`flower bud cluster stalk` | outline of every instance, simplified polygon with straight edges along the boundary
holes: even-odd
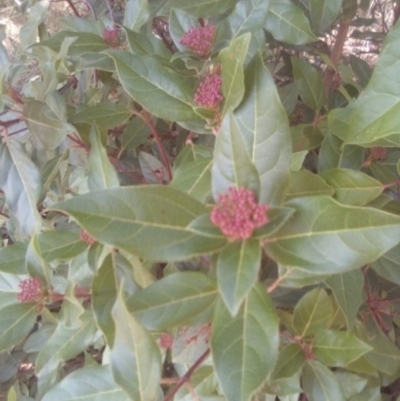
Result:
[[[266,213],[270,206],[266,205],[258,204],[255,200],[253,191],[245,188],[235,189],[237,188],[229,188],[228,193],[218,196],[218,202],[214,207],[211,214],[211,222],[220,228],[223,233],[231,240],[241,240],[250,238],[255,229],[266,224],[269,220]]]

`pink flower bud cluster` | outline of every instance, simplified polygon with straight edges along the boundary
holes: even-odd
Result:
[[[209,53],[214,39],[215,31],[216,27],[213,25],[207,25],[203,26],[197,27],[192,27],[180,38],[180,43],[195,53],[200,55],[202,57],[207,57]]]
[[[379,146],[371,148],[371,158],[374,160],[379,160],[384,159],[387,155],[387,149],[384,147],[380,147]]]
[[[103,39],[112,47],[117,47],[119,44],[119,39],[118,28],[115,26],[111,27],[108,27],[104,29],[103,34]]]
[[[205,108],[218,109],[219,105],[223,99],[221,88],[222,84],[222,79],[218,71],[213,72],[207,72],[205,77],[200,84],[197,89],[194,97],[194,101],[200,106]]]
[[[173,345],[174,339],[172,335],[168,333],[162,333],[160,337],[159,338],[159,344],[162,349],[165,350],[171,349]]]
[[[79,235],[80,239],[86,243],[86,244],[90,246],[94,244],[96,242],[94,238],[87,232],[83,230],[81,230]]]
[[[268,205],[257,204],[255,200],[253,191],[245,188],[236,189],[234,188],[229,188],[228,193],[218,196],[218,202],[214,207],[211,214],[211,222],[219,227],[224,234],[232,240],[246,239],[250,237],[255,229],[264,225],[269,221],[266,213],[269,208]]]
[[[38,278],[29,278],[23,280],[19,283],[20,291],[17,295],[18,301],[22,303],[31,302],[37,301],[41,299],[43,295],[43,292],[40,279]]]

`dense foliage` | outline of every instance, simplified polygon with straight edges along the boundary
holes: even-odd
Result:
[[[360,57],[343,55],[344,44],[353,29],[354,36],[367,37],[371,19],[361,17],[371,2],[351,0],[170,0],[86,1],[80,8],[68,0],[72,14],[57,21],[58,32],[47,32],[49,0],[23,2],[26,17],[17,54],[10,55],[0,43],[1,112],[0,172],[2,241],[0,252],[0,380],[8,400],[156,401],[277,401],[396,401],[400,371],[400,244],[400,74],[400,23],[394,24],[382,44],[382,33],[371,37],[382,48],[374,70]],[[395,21],[397,5],[392,1]]]

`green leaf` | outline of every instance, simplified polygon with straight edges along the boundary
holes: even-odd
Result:
[[[159,55],[163,57],[169,58],[171,55],[170,51],[168,50],[162,40],[152,35],[147,35],[130,30],[125,27],[121,27],[125,30],[126,37],[130,51],[134,54],[141,55]]]
[[[216,15],[222,14],[234,6],[235,2],[234,0],[199,0],[195,2],[189,2],[186,0],[168,0],[159,12],[159,15],[168,16],[172,8],[180,9],[188,13],[197,17],[218,16]]]
[[[218,54],[221,61],[222,69],[222,91],[224,98],[223,108],[221,114],[224,115],[225,111],[230,109],[233,110],[239,105],[243,97],[245,89],[244,82],[244,71],[243,67],[251,37],[251,33],[247,33],[236,38],[225,48]]]
[[[60,120],[51,110],[47,105],[36,100],[33,100],[24,102],[24,106],[23,113],[25,121],[31,134],[38,139],[41,145],[47,150],[53,150],[59,146],[69,132],[73,132],[74,128],[65,122]]]
[[[345,169],[332,169],[321,173],[320,175],[335,191],[335,198],[341,203],[356,206],[362,206],[366,205],[374,200],[382,193],[384,188],[380,182],[360,171]]]
[[[0,351],[8,350],[9,349],[16,345],[28,335],[34,326],[37,316],[37,303],[22,303],[7,306],[0,310],[0,321],[2,322],[0,326]]]
[[[300,81],[296,80],[296,81],[290,83],[278,89],[281,102],[288,116],[292,114],[296,106],[298,97],[300,92]]]
[[[46,20],[48,10],[50,5],[50,1],[43,1],[34,4],[29,8],[29,12],[28,17],[26,21],[22,26],[20,32],[20,45],[22,49],[24,49],[35,42],[37,38],[39,26]]]
[[[347,367],[352,362],[356,360],[371,350],[373,349],[352,333],[342,331],[326,330],[322,330],[317,332],[313,340],[313,349],[317,358],[323,363],[329,366],[336,367]]]
[[[331,301],[325,290],[320,288],[315,288],[304,295],[297,304],[294,310],[293,319],[293,326],[297,334],[303,338],[310,335],[315,334],[318,330],[326,328],[331,320],[333,312],[333,306]]]
[[[152,134],[149,127],[142,119],[138,118],[132,118],[126,125],[123,133],[121,137],[121,144],[124,149],[134,149],[138,146],[146,142],[147,138]]]
[[[260,268],[261,254],[261,250],[258,240],[250,239],[245,241],[236,242],[229,245],[218,255],[218,259],[216,264],[218,285],[221,296],[232,316],[236,315],[245,298],[256,282]]]
[[[293,71],[293,75],[300,83],[300,95],[302,99],[308,106],[314,110],[319,110],[323,106],[324,100],[324,89],[321,75],[318,72],[306,59],[296,57],[292,57],[291,59]]]
[[[371,265],[375,272],[385,279],[397,284],[400,285],[400,245],[398,245],[386,253],[374,262]],[[1,256],[1,250],[0,253]]]
[[[278,355],[279,339],[279,325],[274,306],[269,296],[261,285],[257,284],[249,293],[237,315],[233,318],[223,302],[219,302],[216,308],[212,328],[211,348],[216,374],[220,385],[228,401],[248,401],[251,397],[263,383],[269,372],[273,369]]]
[[[128,94],[138,102],[144,108],[157,117],[172,121],[185,121],[196,120],[197,116],[193,110],[192,106],[193,90],[179,74],[166,67],[157,59],[151,56],[140,56],[134,55],[124,52],[110,51],[109,54],[114,60],[118,75],[122,85]]]
[[[340,274],[335,274],[324,281],[332,291],[338,305],[346,319],[347,325],[347,329],[351,330],[354,325],[358,311],[363,301],[362,295],[364,284],[364,277],[360,269]]]
[[[182,167],[174,171],[173,179],[170,183],[170,186],[190,195],[199,201],[204,202],[211,191],[211,169],[213,160],[209,158],[198,158],[198,159],[186,164]]]
[[[158,400],[159,388],[158,384],[161,378],[161,371],[162,365],[161,356],[158,345],[151,335],[141,325],[136,319],[128,310],[120,290],[115,304],[112,310],[112,315],[115,325],[115,338],[110,357],[111,361],[111,367],[114,379],[119,386],[122,387],[132,400],[137,401],[154,401]]]
[[[372,73],[372,69],[366,61],[353,55],[350,55],[350,63],[355,75],[357,78],[360,85],[364,88],[366,87],[371,77]]]
[[[218,290],[215,279],[202,273],[194,272],[182,272],[169,275],[140,291],[127,301],[128,308],[140,322],[145,327],[150,330],[163,330],[180,325],[189,325],[193,323],[201,324],[209,319],[215,304]]]
[[[321,274],[327,274],[342,273],[372,262],[399,243],[400,233],[400,217],[395,215],[370,208],[344,206],[326,196],[299,198],[290,201],[285,205],[297,210],[291,220],[291,224],[284,225],[278,232],[264,241],[265,248],[269,256],[283,265],[294,266]]]
[[[290,185],[287,194],[288,199],[307,196],[326,195],[333,195],[334,191],[332,187],[325,182],[322,178],[315,174],[314,174],[307,170],[304,169],[297,172],[292,171],[290,175]]]
[[[280,350],[277,362],[273,371],[271,375],[271,381],[276,380],[284,378],[289,378],[295,376],[302,367],[306,361],[302,347],[298,344],[292,343],[286,345]]]
[[[271,0],[269,13],[266,22],[265,27],[272,35],[276,40],[290,44],[299,45],[316,41],[317,39],[311,30],[310,25],[302,10],[289,0]]]
[[[350,107],[351,114],[349,128],[341,133],[341,137],[346,144],[353,144],[366,145],[399,132],[400,122],[400,97],[399,76],[398,72],[400,60],[400,44],[398,40],[400,29],[400,23],[396,23],[387,36],[384,44],[377,64],[366,88]]]
[[[16,243],[0,249],[0,271],[5,273],[9,273],[13,274],[18,275],[26,274],[25,261],[27,247],[27,243]]]
[[[223,119],[216,139],[212,169],[212,190],[215,201],[218,196],[227,192],[230,187],[239,188],[246,187],[258,193],[260,186],[260,180],[256,169],[250,158],[246,145],[235,119],[231,112],[228,112]]]
[[[23,233],[30,235],[39,230],[41,226],[41,218],[36,206],[38,200],[40,195],[41,180],[39,171],[35,164],[31,161],[20,143],[11,138],[4,143],[0,145],[0,189],[4,192],[7,205],[11,213],[17,220]]]
[[[341,11],[343,0],[309,0],[308,5],[309,10],[311,19],[311,23],[314,28],[318,33],[322,34],[329,28],[339,15]]]
[[[259,174],[261,185],[258,202],[275,206],[279,206],[283,200],[289,178],[291,150],[290,131],[286,113],[282,106],[273,79],[268,70],[264,65],[261,55],[257,55],[245,70],[245,95],[234,115],[245,141],[248,153]]]
[[[117,286],[115,276],[114,256],[111,252],[104,260],[93,280],[92,287],[92,308],[95,321],[97,325],[103,333],[109,346],[112,347],[115,333],[115,325],[111,315],[111,311],[117,297]]]
[[[26,254],[26,269],[30,276],[35,277],[39,277],[43,283],[50,285],[51,277],[53,272],[48,263],[44,260],[41,245],[38,239],[38,235],[35,234],[31,239]]]
[[[165,167],[161,161],[152,155],[148,153],[144,152],[140,152],[138,159],[140,167],[142,174],[146,181],[150,184],[164,183],[168,183],[169,179],[168,174]]]
[[[119,180],[116,172],[108,158],[106,149],[102,146],[100,133],[96,124],[91,127],[90,136],[91,150],[88,158],[90,167],[88,178],[88,188],[92,191],[116,187],[119,187]]]
[[[126,394],[115,382],[111,374],[109,365],[94,367],[84,367],[75,372],[71,373],[55,386],[48,391],[42,399],[42,401],[74,401],[78,400],[85,401],[127,401],[130,399]]]
[[[304,391],[309,401],[346,401],[338,381],[332,372],[325,366],[318,361],[310,360],[305,365],[303,369],[302,382]]]
[[[106,244],[124,249],[128,252],[147,259],[156,260],[172,261],[181,260],[200,255],[219,251],[226,243],[225,238],[207,234],[200,233],[188,225],[197,217],[206,213],[207,209],[192,197],[170,187],[155,185],[108,189],[77,197],[58,204],[53,209],[65,212],[73,217],[87,231],[97,240]]]
[[[128,0],[125,5],[123,25],[129,29],[134,31],[139,32],[140,28],[147,22],[150,16],[150,10],[148,0]]]

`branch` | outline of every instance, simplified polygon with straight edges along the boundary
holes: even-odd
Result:
[[[163,401],[172,401],[174,397],[174,396],[177,392],[183,385],[189,381],[191,376],[194,372],[204,361],[208,356],[210,353],[210,349],[207,349],[196,361],[191,367],[178,381],[174,387],[164,399]]]
[[[69,5],[74,13],[77,17],[80,17],[80,15],[72,1],[73,0],[66,0]]]

